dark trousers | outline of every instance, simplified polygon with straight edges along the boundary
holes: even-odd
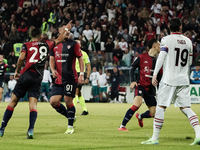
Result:
[[[119,95],[119,85],[112,85],[111,88],[111,100],[114,100],[115,96],[117,101],[118,101]]]

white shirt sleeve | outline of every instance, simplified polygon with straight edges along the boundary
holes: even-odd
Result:
[[[48,80],[51,84],[52,83],[52,79],[50,75],[50,72],[48,72]]]
[[[193,70],[190,75],[190,79],[193,80],[194,80],[193,76],[194,72]]]

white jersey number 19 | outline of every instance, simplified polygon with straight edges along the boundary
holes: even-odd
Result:
[[[183,49],[181,52],[181,58],[180,56],[181,62],[180,63],[182,67],[186,66],[188,59],[188,50],[187,49]],[[176,54],[176,61],[175,66],[178,66],[179,64],[179,58],[180,52],[180,48],[175,48]]]

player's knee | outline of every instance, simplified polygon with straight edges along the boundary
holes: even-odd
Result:
[[[58,104],[59,102],[51,100],[50,103],[50,104],[54,109]]]

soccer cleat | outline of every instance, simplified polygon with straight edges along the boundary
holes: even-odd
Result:
[[[122,128],[118,128],[118,131],[130,131],[126,129],[128,128],[124,127],[120,127]]]
[[[77,119],[76,115],[74,118],[74,122],[72,123],[75,123]]]
[[[64,134],[72,134],[74,131],[73,126],[72,128],[70,127],[69,126]]]
[[[153,141],[151,137],[149,140],[141,142],[141,144],[146,144],[155,145],[159,144],[159,141],[158,140],[154,141]]]
[[[0,129],[0,137],[3,137],[4,133],[4,130]]]
[[[189,145],[200,145],[200,138],[195,138],[194,142]]]
[[[137,113],[135,114],[137,115],[135,115],[138,120],[138,123],[140,127],[143,127],[143,119],[141,120],[137,117],[141,114]]]
[[[27,133],[27,139],[33,139],[33,129],[29,129]]]
[[[90,113],[87,111],[83,111],[81,115],[88,115]]]

